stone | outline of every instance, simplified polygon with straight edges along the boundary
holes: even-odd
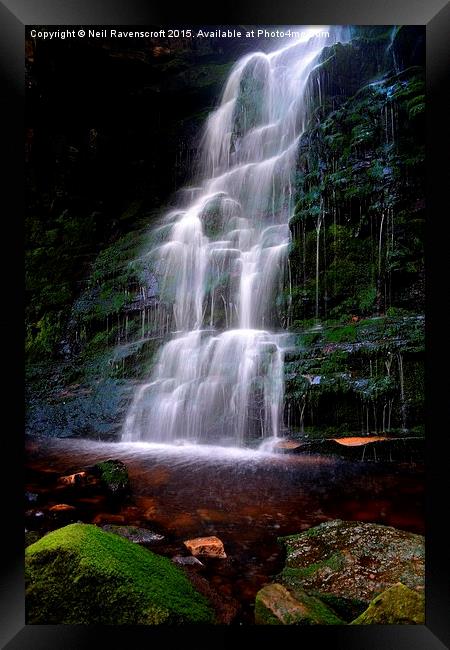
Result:
[[[101,483],[111,496],[116,497],[121,497],[128,493],[130,488],[128,470],[126,466],[122,461],[115,459],[110,459],[105,461],[97,463],[92,469],[94,473],[100,479]]]
[[[62,476],[58,478],[58,484],[65,486],[80,487],[84,486],[95,481],[94,477],[90,476],[86,471],[81,471],[68,475]]]
[[[206,624],[215,622],[214,613],[206,598],[195,589],[184,572],[168,559],[155,554],[139,545],[117,535],[105,532],[95,525],[76,523],[53,531],[25,549],[26,600],[27,624],[52,624],[153,625]]]
[[[295,598],[282,584],[274,583],[266,586],[257,593],[255,603],[255,624],[282,625],[340,625],[344,623],[334,612],[317,598],[298,591]]]
[[[184,566],[189,566],[204,567],[204,566],[200,560],[193,556],[175,556],[172,558],[172,562]]]
[[[185,541],[184,544],[194,556],[203,556],[217,558],[226,558],[227,556],[225,552],[223,542],[218,538],[214,536],[198,538]]]
[[[278,442],[273,446],[274,451],[282,451],[286,452],[300,449],[303,445],[303,443],[298,441],[290,440],[282,440]]]
[[[356,619],[350,624],[354,625],[381,624],[425,624],[425,601],[424,594],[410,589],[401,583],[397,583],[374,598],[367,609]]]
[[[49,508],[49,512],[58,514],[59,513],[67,513],[72,512],[76,510],[75,506],[63,503],[59,504],[54,505]]]
[[[278,580],[295,594],[296,590],[312,592],[320,596],[335,596],[348,601],[359,601],[363,609],[377,595],[399,582],[414,590],[423,588],[425,568],[424,562],[425,548],[423,536],[381,525],[354,521],[334,520],[309,529],[299,534],[280,538],[280,542],[285,546],[287,554],[285,566]]]
[[[134,543],[149,544],[158,542],[164,539],[164,536],[156,533],[148,529],[129,525],[122,525],[105,524],[100,527],[105,531],[119,535],[133,542]]]
[[[336,438],[330,439],[334,442],[340,445],[350,447],[364,446],[370,443],[373,443],[390,440],[390,438],[383,436],[368,436],[366,437],[352,437]]]

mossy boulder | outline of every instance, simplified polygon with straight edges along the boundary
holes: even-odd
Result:
[[[424,537],[387,526],[351,521],[334,520],[309,529],[300,534],[280,538],[281,543],[285,546],[287,554],[285,566],[278,580],[293,593],[306,591],[321,596],[332,595],[353,603],[357,601],[365,608],[374,597],[399,582],[414,590],[423,588],[425,567],[424,562]]]
[[[255,603],[255,623],[271,625],[339,625],[343,623],[330,608],[319,599],[304,593],[297,592],[296,598],[281,584],[275,583],[266,586],[257,593]]]
[[[122,496],[129,492],[130,488],[128,472],[126,465],[122,461],[110,459],[105,461],[97,463],[93,468],[94,474],[98,476],[102,484],[111,496],[116,497]]]
[[[410,589],[401,583],[394,585],[374,598],[367,609],[357,618],[350,624],[354,625],[381,624],[425,624],[425,601],[423,593],[419,593]]]
[[[27,624],[140,624],[144,625],[206,623],[214,623],[214,615],[206,599],[195,590],[184,573],[169,560],[153,553],[140,546],[114,534],[104,532],[94,525],[73,524],[51,532],[25,550]]]

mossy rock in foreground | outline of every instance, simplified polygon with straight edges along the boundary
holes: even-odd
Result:
[[[374,598],[367,609],[356,619],[350,624],[354,625],[381,624],[425,624],[425,601],[423,593],[418,593],[410,589],[401,583],[397,583]]]
[[[91,524],[72,524],[51,532],[25,550],[27,624],[133,624],[156,625],[161,624],[214,623],[214,615],[206,599],[195,590],[183,572],[170,561],[112,533],[107,533]]]
[[[332,610],[319,599],[304,593],[297,592],[295,598],[282,584],[274,583],[266,586],[257,593],[255,603],[255,623],[269,625],[340,625],[344,623]]]

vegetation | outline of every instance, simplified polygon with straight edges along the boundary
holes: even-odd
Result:
[[[94,525],[72,524],[48,534],[26,549],[27,622],[33,624],[138,624],[151,625],[213,622],[213,614],[205,598],[196,592],[183,572],[169,560],[159,556],[117,535],[104,532]]]

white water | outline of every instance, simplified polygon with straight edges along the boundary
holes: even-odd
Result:
[[[325,39],[314,35],[318,30],[310,30],[311,37],[268,54],[259,52],[245,56],[236,63],[229,76],[219,106],[208,119],[201,145],[201,172],[197,187],[185,193],[189,198],[188,203],[167,215],[166,221],[170,228],[166,242],[148,253],[159,280],[161,301],[171,306],[173,330],[170,341],[162,346],[154,371],[148,381],[137,388],[124,425],[122,441],[154,441],[167,443],[184,440],[241,446],[249,439],[277,439],[282,429],[284,384],[283,379],[283,356],[288,337],[278,322],[276,300],[282,288],[290,238],[289,223],[295,204],[293,192],[297,147],[307,119],[306,80],[321,50],[337,40],[336,35]]]

